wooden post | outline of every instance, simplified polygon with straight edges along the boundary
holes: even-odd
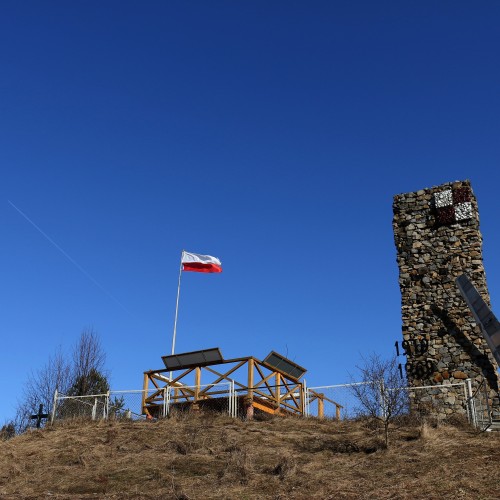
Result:
[[[280,399],[281,393],[280,389],[281,381],[281,374],[277,372],[276,371],[275,380],[275,386],[276,384],[275,391],[275,398],[277,406],[276,410],[276,414],[280,414],[280,408],[281,404]]]
[[[191,410],[195,413],[198,413],[200,409],[198,401],[199,399],[200,388],[201,382],[201,368],[196,366],[195,371],[195,379],[194,398],[191,406]]]
[[[340,410],[340,406],[338,405],[336,405],[336,420],[340,421],[341,414]]]
[[[253,398],[254,376],[254,359],[249,357],[248,362],[248,388],[247,397],[245,398],[246,408],[246,416],[247,420],[252,420],[254,415]]]
[[[324,405],[323,394],[319,394],[317,399],[318,403],[318,417],[319,419],[323,419],[324,417]]]
[[[142,413],[145,414],[147,413],[145,402],[148,394],[148,388],[149,378],[148,373],[145,372],[144,375],[143,385],[142,400],[141,409],[142,407]]]
[[[254,359],[249,357],[248,362],[248,397],[252,399],[253,399],[254,374]]]
[[[196,366],[195,371],[195,383],[194,398],[194,402],[197,402],[199,398],[200,387],[201,383],[201,368]]]

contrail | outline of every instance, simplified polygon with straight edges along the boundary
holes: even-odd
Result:
[[[129,314],[132,314],[123,304],[106,289],[90,274],[80,265],[62,248],[47,234],[34,222],[12,202],[8,199],[8,203],[20,214],[57,249],[75,266],[102,291],[107,295]]]

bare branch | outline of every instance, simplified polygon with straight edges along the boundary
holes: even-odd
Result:
[[[351,390],[353,394],[359,402],[358,414],[363,415],[367,415],[382,422],[384,426],[386,446],[388,445],[389,431],[389,425],[392,420],[406,411],[408,407],[408,397],[399,375],[396,358],[392,358],[388,360],[381,359],[379,355],[373,354],[368,358],[363,358],[363,365],[357,367],[361,375],[361,383],[352,385]]]
[[[101,345],[101,343],[98,335],[93,328],[85,328],[82,332],[73,352],[73,373],[75,377],[87,377],[92,369],[102,372],[104,368],[105,359],[106,357]]]
[[[55,390],[62,394],[83,395],[93,393],[106,393],[109,389],[108,377],[104,372],[105,354],[103,350],[97,333],[91,328],[82,332],[72,352],[71,364],[59,348],[43,367],[30,373],[26,381],[20,402],[19,401],[14,420],[14,425],[17,433],[26,431],[30,424],[30,416],[37,413],[40,403],[47,412],[52,408]]]
[[[14,422],[15,422],[16,432],[22,432],[28,427],[30,415],[37,412],[40,404],[47,410],[52,407],[54,394],[56,389],[60,392],[66,392],[69,388],[71,384],[71,369],[69,364],[65,358],[60,347],[41,369],[31,372],[24,386],[22,398],[18,405]]]

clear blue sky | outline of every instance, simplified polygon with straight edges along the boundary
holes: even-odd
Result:
[[[392,354],[394,341],[400,339],[400,296],[392,225],[392,196],[459,179],[470,179],[479,203],[487,278],[494,307],[500,305],[499,225],[500,3],[460,1],[188,1],[46,1],[3,1],[0,5],[0,221],[2,229],[0,263],[1,344],[0,375],[0,423],[11,415],[28,372],[40,368],[59,345],[69,350],[84,327],[92,326],[101,336],[114,389],[141,389],[143,371],[163,367],[160,357],[170,351],[181,249],[214,255],[223,261],[222,275],[184,274],[180,301],[177,352],[220,346],[225,358],[281,352],[306,367],[309,386],[346,382],[364,353]],[[12,207],[11,201],[108,292],[102,290]]]

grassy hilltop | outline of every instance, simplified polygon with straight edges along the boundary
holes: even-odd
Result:
[[[407,424],[391,431],[391,445],[385,449],[380,429],[371,421],[349,422],[318,421],[313,419],[279,418],[263,421],[246,422],[215,415],[192,415],[155,422],[110,421],[93,422],[68,421],[0,442],[0,498],[118,498],[213,499],[391,498],[396,499],[435,498],[500,499],[498,476],[500,460],[500,433],[477,433],[465,425]]]

